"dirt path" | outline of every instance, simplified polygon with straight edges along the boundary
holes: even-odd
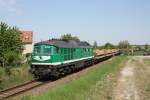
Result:
[[[117,86],[114,90],[114,100],[141,100],[139,95],[137,86],[136,85],[135,78],[135,74],[134,70],[136,66],[133,62],[132,64],[132,60],[135,58],[131,57],[131,59],[127,62],[125,66],[120,73],[120,76],[117,82]]]

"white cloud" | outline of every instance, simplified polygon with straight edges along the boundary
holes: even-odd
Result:
[[[4,10],[9,12],[18,13],[18,11],[19,11],[17,6],[18,4],[17,5],[17,0],[0,0],[0,9]]]

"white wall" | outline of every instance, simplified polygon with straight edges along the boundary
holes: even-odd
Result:
[[[24,48],[23,54],[30,53],[32,52],[33,48],[33,44],[26,44],[25,43]]]

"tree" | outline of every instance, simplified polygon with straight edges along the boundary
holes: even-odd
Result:
[[[110,43],[106,43],[103,47],[105,49],[114,49],[116,47],[114,45]]]
[[[13,27],[8,26],[6,23],[1,22],[0,25],[0,63],[1,61],[3,68],[6,65],[8,65],[14,62],[19,56],[20,55],[22,54],[23,48],[23,44],[20,37],[20,31],[17,29],[19,28]]]
[[[78,37],[74,36],[73,38],[72,36],[72,40],[77,41],[75,42],[80,43],[80,39]]]
[[[97,48],[98,46],[96,41],[94,41],[93,48]]]
[[[146,43],[144,47],[145,51],[148,51],[149,47],[148,43],[147,45]]]
[[[118,45],[118,48],[121,49],[129,49],[131,47],[128,41],[126,40],[124,41],[120,41]]]
[[[68,41],[68,40],[72,40],[72,38],[73,38],[71,34],[65,34],[61,36],[61,39]]]
[[[70,34],[65,34],[61,36],[61,39],[67,41],[72,40],[78,43],[80,42],[80,39],[78,37],[74,36],[73,36]]]
[[[132,48],[130,44],[127,40],[123,41],[120,41],[118,45],[118,47],[122,52],[123,54],[127,55],[131,54],[129,53],[132,52]]]

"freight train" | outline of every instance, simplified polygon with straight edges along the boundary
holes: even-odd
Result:
[[[107,52],[102,54],[98,54],[98,52],[95,52],[90,44],[84,41],[79,43],[74,42],[76,41],[70,40],[66,41],[68,40],[55,39],[51,39],[51,40],[44,41],[34,44],[34,49],[32,53],[32,61],[31,68],[30,72],[36,77],[41,79],[42,78],[58,78],[62,76],[78,70],[94,64],[99,62],[100,61],[107,59],[115,55],[119,54],[119,52],[115,50],[110,52]]]

